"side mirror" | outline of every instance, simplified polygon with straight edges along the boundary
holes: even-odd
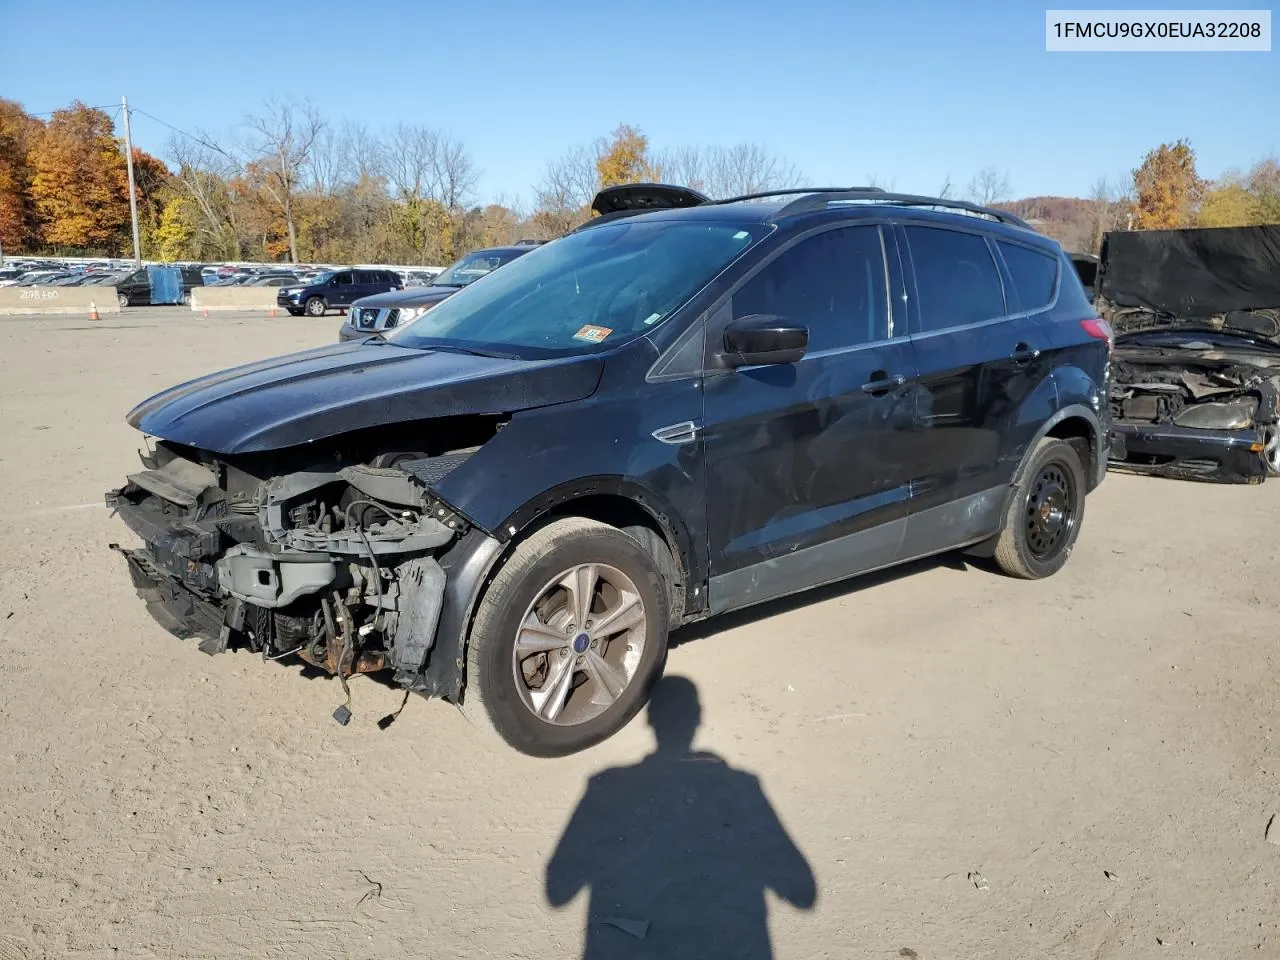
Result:
[[[725,329],[723,343],[725,364],[730,367],[736,367],[753,365],[794,363],[803,357],[808,343],[808,329],[780,316],[757,314],[734,319]]]

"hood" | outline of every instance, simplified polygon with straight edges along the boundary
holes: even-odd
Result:
[[[360,298],[353,302],[352,307],[403,308],[421,306],[439,302],[456,293],[462,288],[447,286],[429,286],[395,290]]]
[[[1112,232],[1106,235],[1102,249],[1099,294],[1116,307],[1139,308],[1191,321],[1237,312],[1280,309],[1280,225],[1254,227]]]
[[[226,370],[167,389],[136,406],[127,416],[127,422],[151,436],[221,454],[249,453],[290,447],[365,428],[461,414],[498,414],[582,399],[593,393],[599,381],[604,360],[592,355],[539,361],[501,359],[434,350],[409,349],[384,341],[374,340],[331,345]]]
[[[656,210],[697,206],[709,202],[709,198],[700,192],[687,187],[666,184],[648,183],[637,183],[608,187],[598,192],[591,203],[591,210],[600,216],[622,212],[644,213]]]

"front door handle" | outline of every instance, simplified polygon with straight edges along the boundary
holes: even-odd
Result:
[[[1040,349],[1032,348],[1026,342],[1021,342],[1016,344],[1013,351],[1010,356],[1012,361],[1016,364],[1022,364],[1030,362],[1038,358],[1041,354]]]
[[[879,393],[903,386],[908,378],[902,375],[889,376],[883,371],[877,371],[872,375],[872,379],[862,385],[861,390],[868,393]]]

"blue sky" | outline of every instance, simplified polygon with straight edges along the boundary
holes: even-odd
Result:
[[[625,122],[641,127],[655,147],[755,140],[788,157],[815,184],[857,184],[872,174],[901,191],[934,192],[947,177],[960,186],[988,163],[1008,170],[1015,195],[1084,195],[1097,176],[1125,177],[1149,148],[1185,136],[1197,150],[1202,175],[1212,176],[1280,151],[1280,53],[1045,53],[1043,4],[1005,2],[897,2],[879,5],[813,0],[678,3],[664,0],[615,8],[606,3],[458,0],[450,5],[389,0],[348,2],[273,0],[253,6],[172,2],[4,2],[0,3],[0,95],[19,100],[29,111],[47,111],[78,99],[97,106],[129,96],[131,104],[183,129],[227,130],[268,97],[310,99],[332,121],[357,118],[375,128],[403,121],[443,128],[466,143],[482,172],[481,195],[527,198],[548,160]],[[135,114],[135,141],[161,156],[170,131]]]

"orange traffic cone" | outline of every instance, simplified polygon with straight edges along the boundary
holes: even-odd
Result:
[[[270,309],[269,316],[274,319],[277,315],[275,306]]]
[[[100,319],[99,313],[96,307],[96,302],[91,301],[89,317],[90,321],[99,321]]]

